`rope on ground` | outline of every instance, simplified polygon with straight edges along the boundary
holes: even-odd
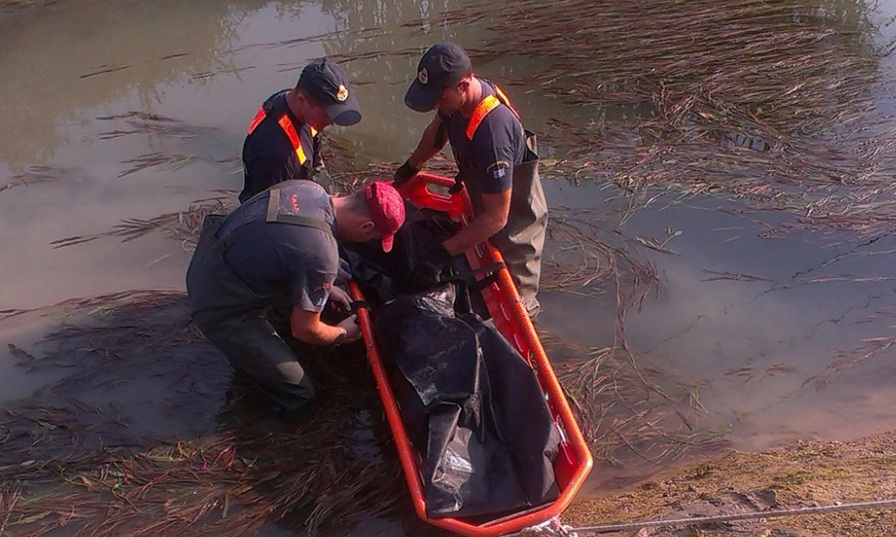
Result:
[[[555,516],[546,522],[527,528],[517,533],[504,536],[509,537],[519,536],[524,537],[540,537],[544,536],[557,537],[577,537],[577,535],[570,526],[562,524],[559,518]]]
[[[772,518],[840,511],[896,507],[896,499],[879,500],[849,503],[838,503],[831,505],[722,515],[636,522],[577,527],[562,524],[557,516],[542,524],[528,528],[518,533],[509,535],[504,537],[535,537],[539,536],[578,537],[579,533],[596,534],[616,533],[621,531],[646,528],[668,527],[727,522],[743,520]]]

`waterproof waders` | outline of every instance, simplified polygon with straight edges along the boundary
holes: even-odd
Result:
[[[538,162],[536,136],[526,130],[526,153],[522,162],[513,168],[512,194],[507,224],[504,228],[491,237],[491,242],[500,252],[504,260],[527,310],[530,315],[538,313],[540,307],[536,296],[538,292],[541,268],[541,255],[543,248],[548,220],[547,205],[537,167]],[[476,181],[463,181],[471,197],[475,215],[481,214],[483,208],[480,188]],[[464,170],[460,169],[462,181]]]
[[[288,411],[305,410],[315,398],[315,391],[292,349],[276,331],[270,320],[273,306],[281,297],[260,295],[248,287],[229,267],[224,258],[227,249],[251,231],[270,222],[278,222],[274,225],[295,225],[319,228],[332,235],[331,227],[321,220],[295,215],[282,215],[270,209],[265,218],[242,225],[222,240],[216,236],[224,221],[225,215],[208,215],[205,220],[198,244],[187,272],[186,280],[188,293],[192,306],[192,318],[207,339],[222,351],[234,368],[247,376],[267,395]],[[276,188],[272,190],[270,208],[276,207]]]

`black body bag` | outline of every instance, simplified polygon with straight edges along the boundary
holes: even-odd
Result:
[[[471,301],[455,299],[466,294],[464,283],[448,273],[433,279],[408,277],[415,269],[406,263],[421,262],[420,255],[434,241],[443,240],[451,230],[447,222],[437,222],[439,216],[415,212],[396,238],[393,254],[376,253],[375,248],[363,247],[347,252],[354,276],[373,303],[374,330],[409,439],[420,456],[424,498],[428,516],[448,516],[466,518],[493,517],[550,502],[560,493],[552,470],[560,439],[535,375],[528,363],[491,324],[469,310]]]

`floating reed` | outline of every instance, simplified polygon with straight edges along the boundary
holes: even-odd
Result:
[[[69,237],[50,242],[56,248],[61,248],[109,237],[119,237],[124,242],[136,239],[152,232],[161,232],[168,237],[181,241],[187,249],[192,249],[195,245],[202,227],[202,223],[206,215],[217,213],[226,214],[236,202],[233,191],[215,190],[220,194],[215,197],[194,201],[187,210],[164,214],[147,220],[139,219],[128,219],[115,226],[112,230],[95,234]]]
[[[15,187],[28,187],[40,183],[61,181],[72,176],[76,172],[69,168],[54,167],[43,165],[29,166],[25,172],[13,175],[5,185],[0,185],[0,193]]]
[[[349,527],[362,517],[390,511],[407,499],[386,424],[381,417],[378,396],[360,347],[346,347],[325,356],[309,356],[307,368],[320,392],[318,410],[299,420],[282,420],[271,414],[268,402],[238,376],[235,380],[225,360],[189,324],[187,302],[182,293],[148,292],[126,296],[110,296],[108,301],[83,300],[92,306],[89,318],[67,325],[49,337],[58,346],[43,356],[30,356],[25,365],[47,371],[69,371],[68,375],[25,399],[6,403],[0,422],[0,507],[0,521],[13,535],[46,535],[64,526],[89,534],[170,535],[244,535],[258,530],[261,526],[281,521],[314,533],[321,527]],[[130,431],[142,419],[167,410],[169,423],[207,431],[200,436]],[[155,379],[163,379],[166,388],[154,396],[147,396],[145,387]],[[43,312],[51,315],[69,311],[68,304]],[[26,482],[28,487],[9,487]]]
[[[97,139],[106,140],[133,134],[146,135],[157,135],[172,138],[190,139],[214,134],[214,129],[185,124],[182,120],[140,111],[132,111],[126,113],[97,117],[97,121],[122,121],[130,128],[126,130],[118,129],[100,132]],[[139,162],[147,164],[153,162],[149,156],[143,156]],[[153,158],[160,163],[164,160],[156,154]],[[129,174],[124,172],[120,177]],[[181,160],[186,159],[182,155]]]
[[[836,227],[875,237],[890,230],[896,214],[894,185],[896,132],[890,120],[874,108],[890,92],[878,61],[890,49],[875,44],[876,31],[865,3],[836,4],[798,0],[694,0],[661,0],[646,7],[635,3],[575,0],[558,0],[545,10],[542,2],[527,0],[503,7],[467,6],[444,17],[448,22],[465,13],[474,19],[488,11],[492,38],[472,52],[479,60],[502,60],[522,54],[539,66],[513,81],[582,109],[576,126],[557,122],[546,125],[543,139],[560,148],[560,159],[544,170],[569,177],[614,183],[630,193],[643,194],[646,187],[658,185],[689,193],[717,193],[741,198],[755,206],[791,211],[799,218],[780,230]]]

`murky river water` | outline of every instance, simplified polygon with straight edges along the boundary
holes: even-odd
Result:
[[[146,219],[186,209],[191,202],[215,195],[215,189],[239,189],[243,180],[238,158],[246,125],[258,104],[273,91],[293,85],[303,64],[312,57],[381,52],[344,63],[360,98],[365,120],[341,133],[364,159],[403,161],[429,118],[406,110],[401,101],[421,50],[435,41],[450,39],[474,49],[488,36],[482,25],[440,23],[438,15],[453,7],[453,2],[355,2],[324,0],[306,2],[75,0],[0,14],[0,212],[0,309],[41,308],[67,299],[137,289],[181,289],[189,250],[155,233],[127,242],[105,239],[54,249],[53,240],[105,232],[126,219]],[[662,278],[661,290],[628,315],[628,340],[643,367],[659,370],[693,392],[701,427],[731,427],[727,438],[740,449],[760,449],[798,438],[849,439],[895,427],[892,353],[883,352],[827,377],[835,360],[863,357],[863,339],[892,336],[896,287],[892,239],[864,242],[828,233],[795,233],[783,238],[762,238],[768,225],[789,217],[745,211],[736,203],[703,198],[640,210],[624,224],[626,235],[664,238],[668,228],[682,232],[651,258]],[[539,326],[584,346],[605,347],[612,337],[613,303],[562,292],[545,292]],[[545,182],[552,207],[599,208],[610,227],[620,220],[598,186],[574,186],[563,179]],[[537,88],[514,87],[511,92],[529,127],[538,130],[550,116],[575,121],[582,112],[542,98]],[[38,340],[59,321],[31,316],[0,322],[0,342],[39,353]],[[10,355],[0,354],[0,399],[23,397],[53,377],[22,373]],[[477,64],[477,71],[498,79],[507,72],[538,68],[517,58],[513,64]],[[598,465],[593,475],[593,489],[611,486],[614,475],[650,472],[649,468],[617,470]],[[878,5],[881,22],[896,12],[896,2]]]

